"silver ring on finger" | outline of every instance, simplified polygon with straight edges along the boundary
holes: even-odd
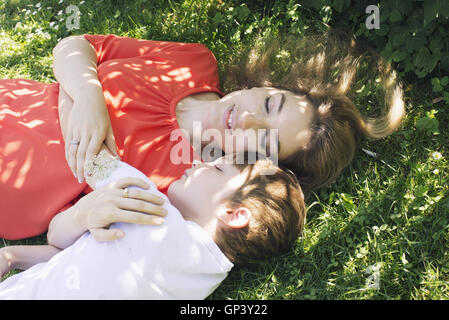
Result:
[[[76,146],[80,144],[80,141],[72,140],[70,141],[70,145],[76,145]]]
[[[123,191],[123,196],[124,198],[128,198],[129,196],[129,189],[128,188],[124,188]]]

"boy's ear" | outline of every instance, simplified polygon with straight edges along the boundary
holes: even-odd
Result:
[[[234,228],[242,228],[247,226],[248,225],[251,218],[251,214],[250,210],[245,207],[238,207],[240,208],[233,209],[229,208],[225,209],[222,210],[218,216],[219,221],[220,220],[229,227]]]

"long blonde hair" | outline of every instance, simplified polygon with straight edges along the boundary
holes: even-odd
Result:
[[[394,70],[381,56],[369,48],[361,44],[348,34],[333,30],[329,30],[323,34],[304,37],[292,36],[282,37],[261,37],[251,44],[251,48],[241,51],[236,60],[230,62],[223,77],[223,87],[227,92],[244,88],[270,86],[288,90],[300,95],[305,95],[314,106],[315,115],[311,130],[312,134],[310,140],[299,151],[285,159],[278,159],[296,174],[304,191],[331,183],[352,160],[356,146],[362,137],[378,139],[388,136],[398,127],[405,113],[402,87]],[[377,108],[382,114],[375,118],[364,117],[356,105],[356,100],[360,100],[358,104],[368,103]],[[373,91],[367,102],[357,98],[360,92],[367,89]]]

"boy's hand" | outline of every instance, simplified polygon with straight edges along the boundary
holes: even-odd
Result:
[[[12,266],[11,256],[7,251],[7,247],[2,247],[4,248],[0,248],[0,282],[4,276],[11,270]]]

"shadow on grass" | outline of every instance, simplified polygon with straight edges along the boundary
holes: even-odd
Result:
[[[412,201],[404,199],[408,193],[414,193],[409,179],[413,163],[425,162],[425,146],[434,143],[428,139],[424,141],[416,134],[417,145],[402,150],[416,155],[414,160],[404,164],[398,159],[391,162],[392,169],[380,162],[370,161],[360,153],[350,168],[346,169],[336,183],[331,187],[317,191],[320,203],[308,213],[308,225],[318,230],[309,230],[306,238],[299,240],[297,246],[288,254],[272,261],[234,270],[221,286],[211,297],[218,299],[226,297],[247,298],[267,297],[271,299],[342,299],[346,298],[401,299],[411,299],[416,291],[425,285],[430,266],[447,264],[447,231],[448,219],[447,196],[434,204],[429,212],[422,212],[412,207],[421,207],[423,199],[419,197]],[[89,19],[81,21],[82,29],[77,32],[101,33],[105,30],[117,33],[128,31],[133,27],[130,20],[122,21],[128,13],[118,0],[112,6],[108,6]],[[154,14],[143,14],[142,24],[160,23],[155,27],[142,31],[143,38],[158,40],[196,41],[213,32],[184,25],[180,32],[180,26],[166,30],[163,23],[153,20]],[[0,65],[19,66],[30,61],[29,55],[37,52],[31,50],[24,50],[0,60]],[[354,197],[357,208],[349,210],[330,201],[331,193],[339,194],[346,193]],[[379,290],[367,289],[366,281],[370,274],[366,272],[367,268],[377,263],[382,263],[379,272]],[[23,8],[38,1],[9,0],[4,15],[14,14],[13,19],[21,20],[15,8]],[[45,234],[38,237],[16,241],[0,241],[0,246],[9,245],[45,244]],[[389,161],[398,154],[396,148],[401,145],[401,137],[396,135],[390,148],[385,148],[383,153]],[[153,8],[146,6],[147,11],[170,11],[171,7],[164,1],[157,1]],[[33,66],[33,76],[49,71],[38,64],[29,64]],[[333,216],[329,223],[322,219],[325,206]],[[380,180],[384,177],[390,177],[386,188]],[[112,18],[117,12],[119,4],[122,18]],[[413,120],[404,127],[414,129]],[[440,122],[442,128],[447,128],[447,120]],[[374,189],[369,194],[363,193],[364,188]],[[444,138],[441,134],[439,145],[443,145]],[[365,201],[364,196],[371,196],[371,201]],[[362,189],[362,197],[357,193]],[[375,232],[374,227],[378,227],[379,231]],[[227,52],[223,49],[223,57]]]
[[[428,201],[414,191],[414,185],[420,181],[413,169],[417,164],[429,161],[425,141],[409,150],[414,157],[404,164],[399,157],[390,157],[400,153],[400,135],[396,135],[389,146],[381,146],[381,150],[390,163],[370,160],[360,152],[350,167],[345,170],[334,185],[317,191],[319,203],[309,210],[306,235],[289,254],[271,262],[257,264],[244,268],[234,270],[212,297],[218,299],[229,297],[236,299],[244,298],[295,299],[397,299],[432,298],[432,290],[437,290],[442,281],[433,281],[429,276],[433,268],[449,264],[447,238],[449,202],[446,195],[440,198],[425,212],[419,209]],[[353,196],[354,204],[349,203],[343,204],[327,203],[331,193],[339,194],[343,192]],[[322,217],[328,208],[333,216],[326,222]],[[441,293],[436,293],[435,298],[441,299]],[[373,272],[373,267],[378,267],[378,273]],[[314,199],[309,196],[308,205]]]

